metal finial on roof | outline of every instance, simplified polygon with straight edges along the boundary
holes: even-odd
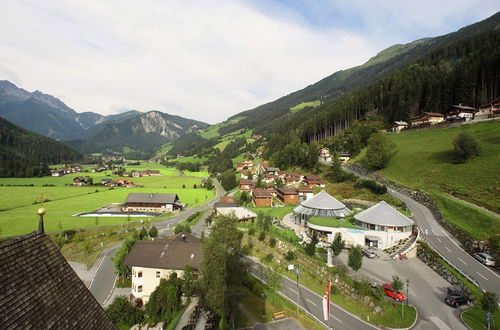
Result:
[[[43,200],[44,202],[43,192],[42,192],[40,197],[41,201],[41,205],[42,207],[37,210],[37,214],[39,215],[39,222],[38,233],[44,233],[44,227],[43,216],[44,216],[46,212],[45,208],[43,208]]]

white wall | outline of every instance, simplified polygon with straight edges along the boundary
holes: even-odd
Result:
[[[132,267],[132,294],[135,296],[133,297],[142,299],[144,304],[148,303],[149,297],[159,284],[162,277],[163,278],[168,279],[171,273],[176,272],[178,278],[183,278],[184,270],[175,270],[159,269],[139,267]],[[142,277],[138,277],[138,273],[142,271]],[[137,291],[142,284],[142,292]],[[160,272],[160,277],[155,276],[157,272]]]

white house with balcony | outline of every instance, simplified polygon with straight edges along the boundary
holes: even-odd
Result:
[[[159,284],[162,278],[168,279],[173,272],[176,272],[179,279],[183,277],[185,265],[189,265],[198,270],[200,267],[202,259],[202,244],[200,239],[195,237],[188,233],[180,233],[172,237],[163,239],[158,239],[151,241],[137,241],[129,253],[123,261],[123,265],[131,267],[132,273],[132,289],[131,293],[132,297],[136,303],[143,304],[147,303],[151,294]]]

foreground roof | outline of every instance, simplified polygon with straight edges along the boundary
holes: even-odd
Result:
[[[125,203],[151,203],[170,204],[174,204],[178,200],[178,196],[175,194],[169,194],[147,193],[129,193]]]
[[[43,232],[43,225],[42,231],[20,236],[0,244],[0,329],[8,329],[117,329],[112,321],[61,254],[52,241]]]
[[[199,270],[202,259],[202,245],[201,240],[188,233],[180,233],[172,237],[163,239],[158,239],[151,241],[137,241],[129,253],[123,261],[123,265],[128,266],[163,269],[183,270],[187,264]]]
[[[345,205],[330,195],[324,190],[321,190],[319,193],[301,203],[301,204],[294,209],[294,212],[309,216],[330,217],[343,217],[352,214],[352,211],[348,209]]]
[[[382,201],[377,204],[359,213],[354,216],[355,219],[363,222],[376,225],[391,226],[397,226],[401,227],[413,225],[414,221],[402,214],[384,201]]]

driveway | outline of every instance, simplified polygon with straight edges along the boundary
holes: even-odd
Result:
[[[349,274],[359,280],[364,277],[375,280],[379,283],[391,283],[393,274],[398,274],[403,281],[409,280],[409,303],[413,305],[418,309],[419,317],[414,329],[467,330],[461,321],[459,315],[460,309],[456,309],[449,306],[444,303],[447,288],[450,284],[417,258],[412,258],[408,260],[393,260],[371,259],[363,257],[363,264],[361,269],[356,274],[351,269]],[[338,263],[347,266],[348,251],[344,250],[339,257]],[[406,283],[403,291],[406,296]]]

